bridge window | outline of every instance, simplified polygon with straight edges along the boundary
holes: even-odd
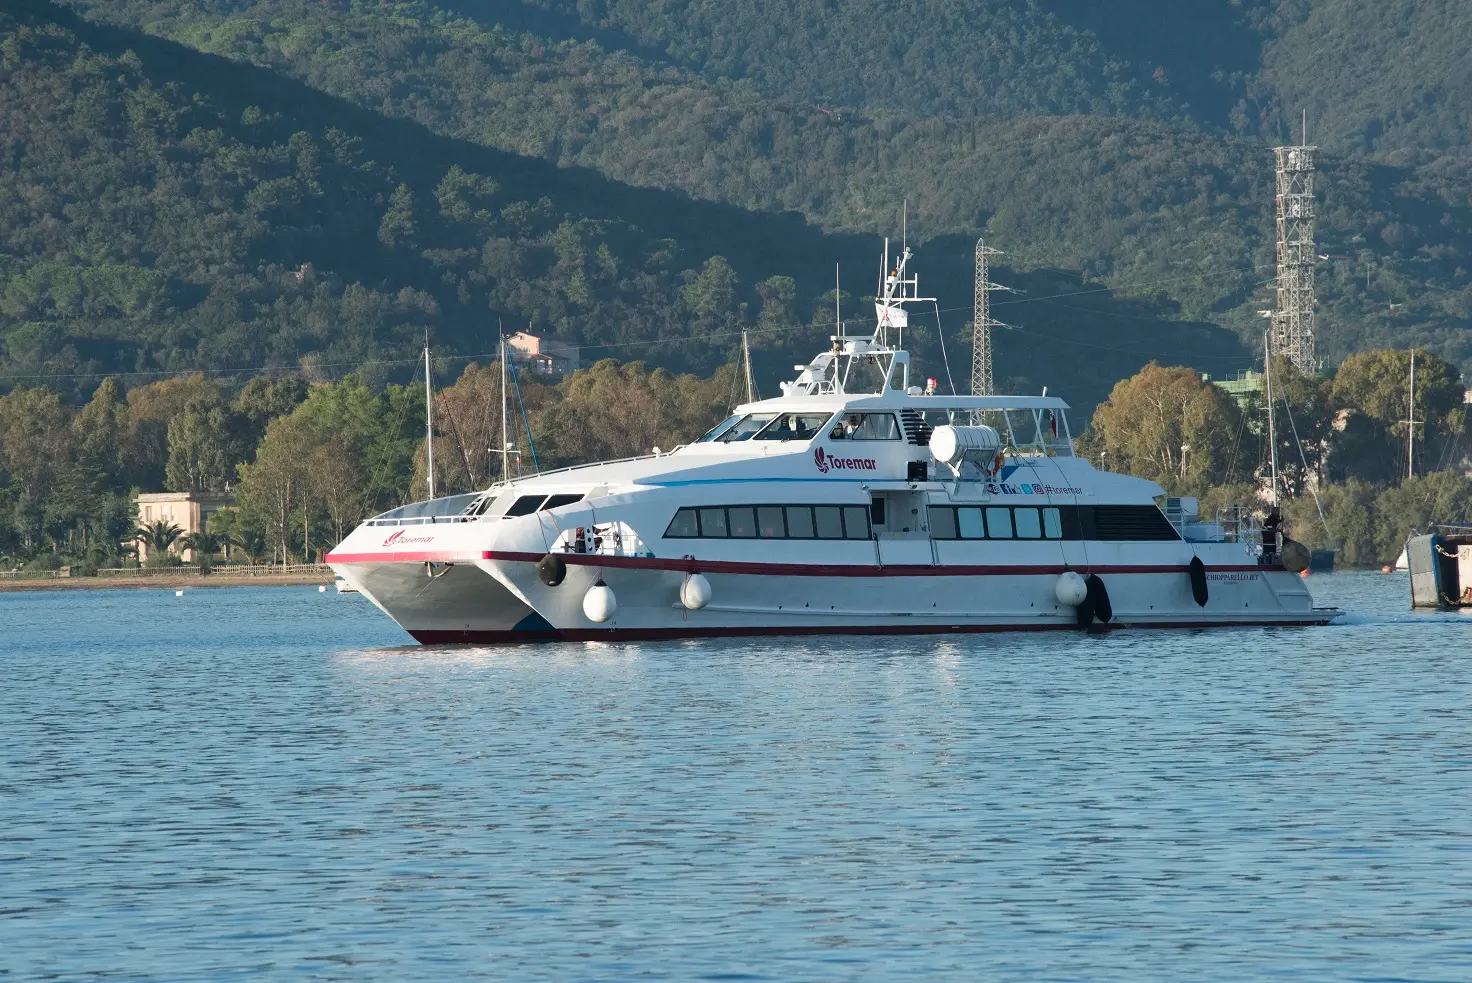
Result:
[[[786,413],[780,415],[757,434],[755,440],[808,440],[814,437],[828,420],[830,414],[802,414]]]
[[[776,418],[778,414],[772,413],[748,414],[714,439],[723,442],[737,442],[751,439],[761,429]]]
[[[533,514],[539,509],[548,496],[542,495],[520,496],[505,513],[505,517],[515,517]]]
[[[892,413],[847,413],[841,415],[835,422],[830,434],[833,439],[874,440],[901,440],[900,427]]]

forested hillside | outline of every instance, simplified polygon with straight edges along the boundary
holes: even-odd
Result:
[[[901,200],[910,200],[912,235],[989,235],[1016,268],[1072,270],[1181,315],[1229,326],[1251,344],[1272,272],[1271,145],[1287,138],[1306,107],[1321,151],[1321,298],[1321,349],[1331,363],[1364,346],[1422,344],[1470,366],[1472,172],[1464,89],[1472,75],[1466,37],[1472,14],[1446,0],[1391,0],[1370,10],[1366,0],[1175,3],[1147,0],[1105,6],[1073,0],[822,4],[809,0],[784,5],[460,0],[441,3],[352,0],[73,0],[89,16],[135,27],[294,78],[388,117],[408,119],[455,139],[590,168],[628,184],[670,189],[759,211],[795,211],[830,231],[877,233],[895,229]]]
[[[43,383],[81,398],[108,372],[144,383],[162,373],[201,369],[242,378],[275,367],[329,379],[355,369],[378,381],[407,373],[426,330],[438,352],[464,360],[493,351],[496,322],[552,333],[588,346],[587,359],[608,355],[705,372],[730,359],[742,326],[752,329],[764,383],[825,343],[831,328],[833,263],[843,263],[844,302],[851,312],[871,286],[880,243],[869,237],[824,235],[795,215],[748,212],[671,193],[622,185],[598,175],[435,135],[417,124],[372,113],[265,69],[226,61],[165,41],[75,19],[39,0],[27,0],[21,12],[6,12],[0,109],[10,123],[0,181],[0,316],[6,385]],[[1173,319],[1168,301],[1122,301],[1073,274],[1042,270],[1013,276],[1029,312],[1000,343],[1003,378],[1029,390],[1048,384],[1086,407],[1154,354],[1216,370],[1245,363],[1249,355],[1227,331]],[[942,312],[962,386],[970,352],[960,343],[970,298],[970,240],[935,239],[920,257],[926,281],[953,309]],[[930,374],[944,373],[936,332],[920,324],[912,337]]]

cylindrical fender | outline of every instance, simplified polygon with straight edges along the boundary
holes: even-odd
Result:
[[[559,586],[565,578],[567,570],[565,561],[559,556],[549,553],[538,562],[537,567],[539,579],[545,586],[552,587]]]
[[[1199,556],[1194,556],[1188,565],[1188,573],[1193,597],[1198,606],[1205,607],[1209,596],[1205,565]]]
[[[1112,606],[1104,582],[1096,574],[1091,574],[1086,578],[1087,592],[1085,604],[1092,607],[1094,616],[1102,623],[1107,624],[1112,620]]]

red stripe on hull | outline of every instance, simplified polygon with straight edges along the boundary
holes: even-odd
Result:
[[[535,630],[531,631],[413,630],[408,632],[423,645],[469,644],[503,644],[598,641],[663,641],[705,638],[837,635],[922,635],[1060,631],[1081,631],[1074,624],[1058,623],[1042,625],[893,625],[889,626],[775,627],[606,629]],[[1285,620],[1112,623],[1108,625],[1094,625],[1088,631],[1135,629],[1161,630],[1166,629],[1197,630],[1221,628],[1264,627],[1304,628],[1327,625],[1331,617]]]
[[[1036,565],[875,565],[793,564],[677,558],[601,556],[593,554],[557,553],[568,564],[614,569],[656,570],[765,576],[854,577],[1006,576],[1059,574],[1066,569],[1077,569],[1082,573],[1111,574],[1139,574],[1184,573],[1190,569],[1184,564],[1150,565],[1097,565],[1074,568],[1058,564]],[[484,559],[512,562],[537,563],[545,554],[501,551],[484,551],[477,553],[411,553],[407,552],[328,554],[328,563],[436,562],[473,562]],[[1210,565],[1206,571],[1217,573],[1282,571],[1282,565]]]

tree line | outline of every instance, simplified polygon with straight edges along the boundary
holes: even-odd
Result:
[[[192,547],[164,524],[139,527],[135,496],[139,491],[232,492],[240,507],[215,515],[205,557],[229,546],[252,561],[315,562],[365,517],[428,495],[425,397],[423,383],[374,387],[358,375],[311,385],[303,375],[258,376],[237,387],[196,374],[123,389],[115,379],[106,379],[86,404],[73,408],[47,388],[18,388],[0,399],[0,567],[50,569],[66,564],[93,569],[125,562],[141,539],[158,562],[168,562],[168,547]],[[518,373],[511,377],[510,409],[503,420],[500,365],[470,362],[454,383],[435,393],[437,495],[478,490],[500,478],[569,464],[646,453],[654,446],[672,447],[703,433],[733,403],[735,375],[729,366],[704,379],[607,359],[553,384]],[[502,455],[502,428],[510,439]]]
[[[1351,566],[1375,566],[1394,560],[1411,530],[1424,529],[1431,522],[1472,522],[1472,461],[1466,388],[1454,366],[1429,352],[1416,350],[1414,408],[1411,404],[1410,351],[1372,350],[1348,357],[1331,376],[1304,376],[1284,359],[1273,360],[1275,423],[1270,437],[1264,396],[1254,392],[1241,404],[1192,369],[1151,364],[1117,385],[1097,410],[1079,448],[1100,466],[1153,479],[1171,494],[1200,497],[1203,517],[1210,521],[1218,507],[1249,504],[1263,511],[1274,449],[1290,534],[1314,548],[1339,548],[1342,561]]]

